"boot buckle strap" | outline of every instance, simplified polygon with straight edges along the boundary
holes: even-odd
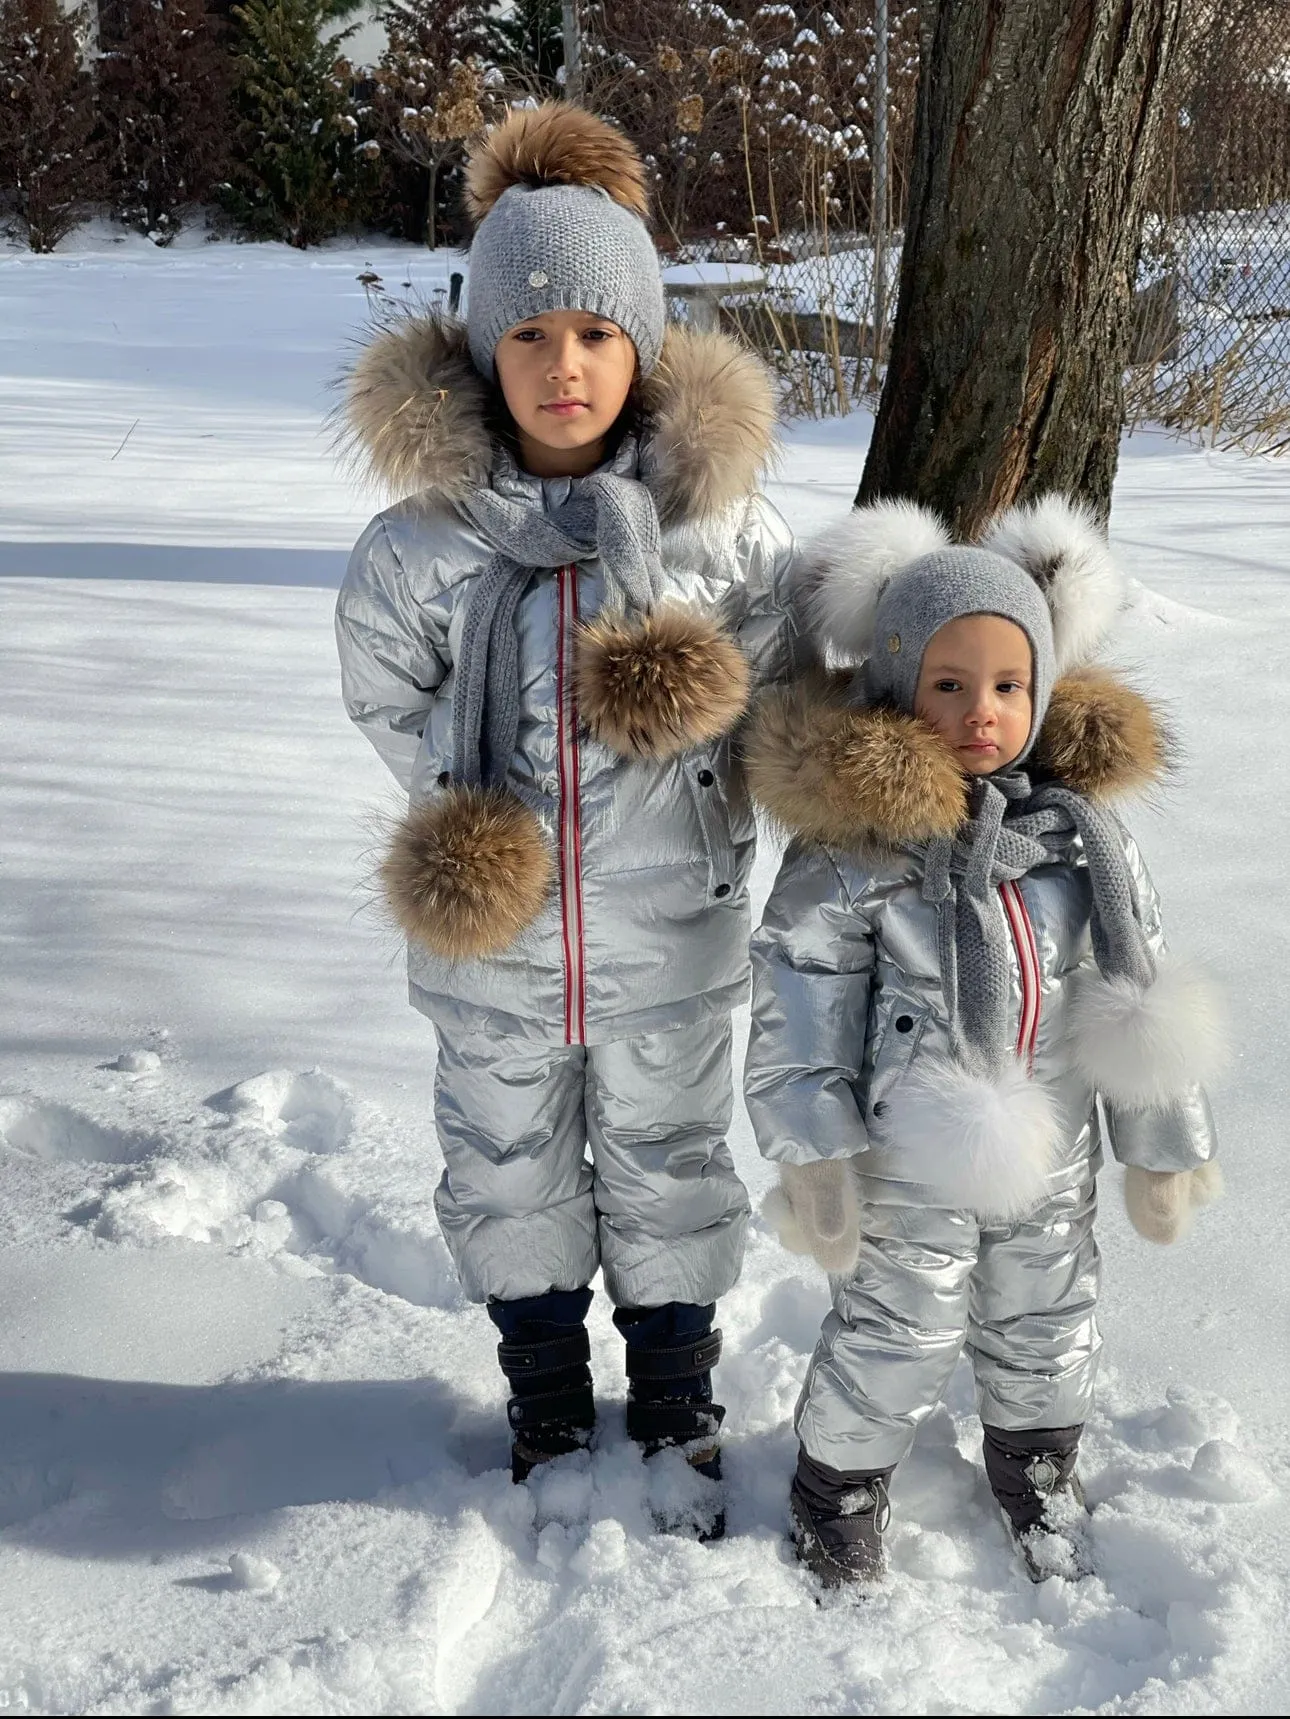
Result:
[[[575,1426],[590,1427],[594,1420],[594,1401],[592,1388],[588,1385],[541,1395],[511,1398],[507,1405],[508,1425],[515,1431],[556,1422],[568,1422]]]
[[[590,1345],[588,1333],[584,1325],[566,1335],[529,1343],[504,1341],[498,1344],[497,1353],[499,1364],[508,1377],[535,1376],[587,1363],[590,1359]]]
[[[1042,1497],[1049,1497],[1065,1478],[1065,1468],[1059,1456],[1051,1453],[1037,1453],[1023,1470],[1026,1478],[1036,1493]]]
[[[626,1350],[626,1373],[630,1380],[663,1380],[695,1377],[711,1371],[720,1358],[722,1350],[722,1334],[719,1329],[691,1342],[666,1348],[628,1346]]]

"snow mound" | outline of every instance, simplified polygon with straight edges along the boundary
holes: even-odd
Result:
[[[1190,1471],[1193,1483],[1200,1495],[1220,1503],[1237,1503],[1257,1501],[1274,1490],[1270,1476],[1259,1461],[1221,1438],[1211,1440],[1199,1447],[1192,1461]]]
[[[300,1075],[286,1070],[272,1070],[242,1082],[207,1100],[211,1107],[256,1122],[293,1145],[309,1152],[327,1154],[343,1149],[352,1127],[352,1096],[342,1084],[316,1068]]]

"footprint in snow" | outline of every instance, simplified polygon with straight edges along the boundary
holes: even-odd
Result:
[[[0,1099],[0,1145],[26,1156],[53,1163],[83,1162],[109,1164],[135,1163],[158,1150],[161,1143],[146,1135],[104,1125],[69,1107],[37,1100],[13,1097]]]

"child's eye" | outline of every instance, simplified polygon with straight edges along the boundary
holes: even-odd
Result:
[[[514,338],[519,342],[532,343],[542,338],[541,330],[534,328],[522,328],[515,331]]]
[[[1002,693],[1009,694],[1019,692],[1024,692],[1026,689],[1023,683],[1013,680],[1007,680],[998,683],[997,690]]]
[[[960,683],[951,679],[943,679],[936,682],[934,690],[941,693],[952,693],[960,690]]]
[[[607,328],[594,328],[586,330],[584,337],[589,340],[599,342],[610,340],[614,337],[614,331]]]

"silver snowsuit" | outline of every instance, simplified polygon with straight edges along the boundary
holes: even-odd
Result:
[[[811,1457],[837,1470],[868,1470],[895,1465],[939,1400],[965,1343],[974,1367],[982,1421],[1008,1430],[1070,1426],[1087,1419],[1100,1344],[1095,1316],[1100,1266],[1092,1228],[1104,1138],[1119,1161],[1155,1170],[1190,1170],[1215,1154],[1209,1103],[1199,1088],[1171,1111],[1128,1113],[1105,1105],[1068,1062],[1064,1020],[1073,973],[1090,959],[1090,888],[1081,862],[1040,866],[999,893],[1010,935],[1011,1033],[1058,1106],[1063,1143],[1045,1201],[1020,1223],[984,1227],[972,1213],[938,1206],[934,1189],[902,1179],[901,1145],[884,1131],[885,1101],[921,1058],[950,1049],[937,949],[936,908],[921,897],[922,863],[908,852],[879,863],[799,840],[790,844],[753,945],[753,1015],[745,1084],[748,1107],[763,1154],[789,1163],[853,1155],[862,1205],[860,1257],[852,1277],[834,1282],[834,1298],[796,1410],[798,1434]],[[1157,898],[1136,845],[1125,834],[1125,846],[1151,950],[1164,949]]]
[[[435,1114],[447,1167],[436,1198],[443,1231],[468,1294],[509,1299],[583,1286],[601,1263],[614,1301],[639,1306],[715,1300],[737,1277],[749,1207],[725,1142],[731,1106],[730,1010],[745,997],[754,821],[728,736],[663,761],[626,760],[581,729],[573,689],[575,633],[606,597],[598,561],[536,572],[518,607],[521,730],[508,777],[539,817],[558,863],[558,884],[540,918],[506,954],[453,962],[409,945],[410,1000],[433,1021],[440,1045]],[[425,398],[455,416],[434,460],[404,449],[398,473],[413,469],[425,489],[374,519],[357,543],[338,602],[337,629],[346,707],[416,803],[441,791],[452,763],[453,669],[468,591],[493,551],[452,503],[462,437],[479,447],[481,398],[453,329],[421,322],[387,337],[424,376]],[[713,612],[741,646],[757,681],[789,673],[795,632],[781,595],[793,545],[787,527],[754,486],[769,444],[743,417],[748,389],[765,391],[759,368],[728,341],[670,330],[644,433],[640,468],[660,500],[663,563],[675,597]],[[490,483],[535,509],[560,505],[568,482],[531,477],[494,449]],[[378,469],[404,406],[401,387],[375,417]]]

